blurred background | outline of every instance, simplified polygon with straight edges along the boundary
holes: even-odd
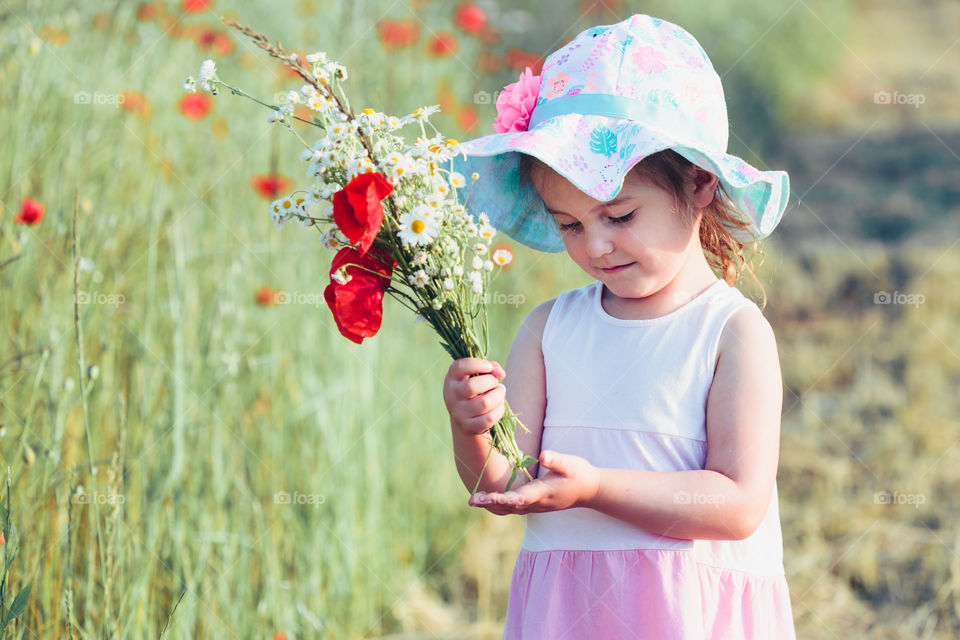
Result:
[[[348,68],[351,106],[401,115],[431,103],[443,108],[433,121],[445,135],[463,140],[491,133],[496,92],[588,27],[647,13],[681,24],[701,42],[724,81],[731,123],[730,152],[761,168],[788,170],[793,193],[783,221],[754,262],[763,290],[746,277],[742,291],[760,302],[778,337],[785,384],[779,486],[786,568],[799,638],[947,638],[960,637],[960,466],[956,465],[960,358],[958,221],[960,5],[950,1],[726,0],[710,3],[610,0],[469,1],[359,0],[84,2],[8,0],[0,4],[0,447],[3,457],[4,611],[29,583],[32,591],[6,632],[15,638],[498,638],[523,521],[470,509],[454,466],[440,384],[450,361],[431,331],[390,300],[381,333],[359,346],[340,337],[322,298],[330,256],[308,229],[272,227],[267,207],[275,195],[307,186],[295,136],[266,122],[267,109],[236,96],[184,95],[181,82],[212,57],[223,79],[267,101],[301,83],[218,17],[233,17],[301,55],[321,50]],[[588,281],[564,255],[539,255],[500,237],[517,257],[492,285],[490,358],[503,362],[520,323],[535,304]]]

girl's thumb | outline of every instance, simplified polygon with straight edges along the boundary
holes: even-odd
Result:
[[[553,452],[543,452],[540,457],[540,463],[550,469],[558,472],[562,471],[563,465],[560,459],[561,456]]]

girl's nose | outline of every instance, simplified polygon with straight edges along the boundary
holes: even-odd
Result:
[[[613,250],[613,243],[604,229],[596,228],[584,230],[585,238],[585,247],[588,257],[593,258],[599,258],[609,253]]]

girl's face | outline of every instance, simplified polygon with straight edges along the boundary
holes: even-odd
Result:
[[[646,298],[666,288],[675,281],[684,281],[680,288],[709,272],[699,241],[699,216],[682,216],[677,212],[674,196],[634,170],[629,173],[618,196],[610,202],[599,201],[585,194],[556,172],[538,167],[533,170],[533,181],[550,212],[555,216],[568,254],[585,272],[599,280],[618,298]],[[698,168],[693,199],[694,208],[701,208],[712,201],[718,178]]]

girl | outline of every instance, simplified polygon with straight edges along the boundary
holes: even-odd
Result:
[[[526,530],[513,574],[504,639],[793,639],[795,635],[783,563],[776,486],[782,388],[775,337],[758,307],[731,285],[745,266],[741,243],[768,235],[781,218],[789,188],[785,172],[760,172],[727,153],[727,116],[720,80],[699,44],[682,28],[641,14],[617,24],[589,29],[547,58],[540,77],[525,73],[498,96],[496,134],[465,143],[453,169],[478,176],[466,202],[474,216],[487,212],[493,224],[524,244],[545,251],[563,251],[596,281],[538,305],[520,327],[504,368],[497,363],[471,357],[453,362],[444,381],[444,400],[450,415],[457,469],[466,487],[474,488],[490,449],[488,430],[503,414],[505,396],[530,431],[516,433],[519,446],[540,461],[529,469],[535,479],[504,490],[511,471],[505,459],[494,451],[468,504],[499,514],[526,514]]]

